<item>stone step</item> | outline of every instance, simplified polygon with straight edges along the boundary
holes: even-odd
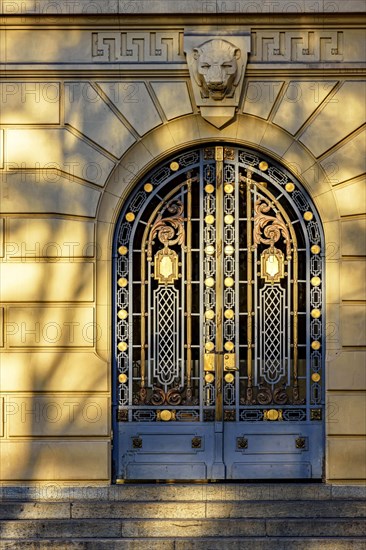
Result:
[[[242,539],[235,538],[205,539],[194,540],[188,539],[153,539],[142,538],[136,539],[82,539],[70,541],[65,540],[29,540],[20,541],[9,540],[0,542],[0,550],[130,550],[223,550],[227,549],[234,550],[350,550],[365,550],[365,541],[358,539],[310,538],[304,539],[288,538],[263,538],[257,537]]]
[[[199,519],[149,519],[145,520],[137,519],[97,519],[54,520],[1,520],[0,525],[0,539],[6,539],[53,538],[57,539],[64,538],[76,539],[81,538],[173,538],[232,537],[342,537],[366,537],[366,520],[358,518],[311,518],[295,519],[291,518],[279,519],[245,519],[241,518],[229,519]]]
[[[136,519],[143,518],[158,519],[163,517],[166,519],[219,518],[340,518],[350,517],[359,518],[366,517],[366,501],[347,501],[343,500],[329,501],[324,500],[316,501],[248,501],[243,502],[233,501],[211,502],[181,501],[173,502],[105,502],[93,503],[81,501],[76,501],[71,503],[55,502],[30,502],[16,503],[12,502],[0,503],[0,519],[4,520],[49,519],[86,519],[90,518],[119,519],[123,518]]]
[[[301,500],[366,499],[366,487],[361,485],[347,486],[328,485],[315,483],[267,483],[255,483],[251,484],[243,483],[231,483],[163,484],[127,484],[107,486],[64,486],[52,483],[35,486],[28,486],[0,487],[0,501],[58,501],[71,502],[76,500],[97,501],[174,501],[178,500],[193,501],[222,501]]]

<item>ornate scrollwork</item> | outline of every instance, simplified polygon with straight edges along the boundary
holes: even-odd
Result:
[[[147,398],[147,391],[145,387],[141,387],[139,391],[137,396],[135,397],[133,401],[135,405],[141,405],[146,404]]]
[[[274,248],[274,244],[279,241],[282,235],[286,250],[287,259],[291,259],[291,239],[289,231],[280,213],[277,211],[275,217],[265,214],[274,208],[271,203],[266,197],[262,197],[256,201],[254,207],[255,214],[254,218],[253,239],[254,247],[257,247],[261,243],[270,245],[271,248]]]
[[[183,213],[184,207],[181,201],[177,199],[173,199],[168,202],[158,215],[156,220],[152,226],[147,244],[147,257],[148,261],[152,261],[152,248],[155,236],[157,236],[159,240],[164,246],[166,248],[177,244],[183,246],[185,239],[184,220]],[[164,218],[163,216],[167,211],[171,216]]]
[[[296,384],[293,388],[293,403],[296,404],[304,404],[305,402],[305,400],[300,398],[300,391],[298,385]]]
[[[165,393],[161,388],[155,387],[154,386],[152,395],[149,401],[149,404],[159,406],[164,404],[165,402]]]
[[[150,405],[160,406],[164,404],[176,406],[182,404],[182,398],[181,391],[178,387],[172,388],[165,393],[163,389],[156,386],[154,386],[152,395],[151,396],[149,402]]]
[[[168,391],[165,398],[167,404],[172,405],[178,405],[182,403],[182,396],[180,390],[177,388],[173,388],[169,390]]]
[[[275,404],[282,405],[286,404],[288,401],[288,396],[286,391],[285,386],[284,387],[276,388],[273,393],[273,401]]]
[[[285,386],[276,388],[272,391],[269,387],[266,387],[261,384],[259,386],[259,390],[257,394],[257,403],[261,405],[268,405],[273,403],[279,405],[285,405],[288,401],[288,397]]]
[[[257,400],[258,404],[263,405],[267,405],[271,403],[272,401],[272,393],[270,389],[261,385],[260,384],[259,389],[259,390],[257,394]]]

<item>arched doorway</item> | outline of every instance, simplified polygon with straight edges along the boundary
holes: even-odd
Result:
[[[214,144],[194,148],[176,155],[158,166],[141,181],[126,201],[116,227],[113,258],[114,328],[113,406],[114,430],[114,479],[210,479],[321,478],[323,473],[324,443],[324,309],[322,302],[324,287],[323,235],[319,217],[309,197],[298,181],[283,167],[261,153],[229,145]]]

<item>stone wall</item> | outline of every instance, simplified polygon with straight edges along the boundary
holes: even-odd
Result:
[[[168,1],[50,2],[3,2],[1,10],[0,157],[0,344],[1,348],[0,399],[1,476],[6,484],[28,481],[103,482],[110,480],[111,412],[111,251],[114,225],[126,194],[145,172],[161,159],[183,147],[199,142],[226,141],[250,146],[281,161],[298,177],[310,194],[321,215],[326,236],[327,310],[327,481],[344,483],[366,479],[365,262],[365,33],[362,1],[344,2],[302,2],[240,2],[176,2]],[[219,130],[202,118],[197,108],[184,52],[184,34],[191,31],[207,33],[207,29],[230,34],[238,29],[250,33],[252,44],[236,119]]]

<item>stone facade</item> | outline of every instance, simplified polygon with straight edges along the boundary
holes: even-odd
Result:
[[[303,183],[321,215],[326,239],[327,337],[327,420],[326,479],[334,483],[360,482],[366,478],[365,261],[365,53],[364,0],[312,2],[298,0],[271,2],[215,1],[176,2],[172,0],[20,2],[4,0],[1,7],[0,160],[0,343],[1,349],[0,396],[1,478],[5,484],[35,481],[107,483],[111,478],[111,253],[114,227],[126,195],[148,170],[168,155],[193,144],[225,142],[249,146],[282,162]],[[219,128],[202,116],[186,60],[184,41],[193,34],[229,39],[239,32],[250,37],[250,51],[234,118]]]

